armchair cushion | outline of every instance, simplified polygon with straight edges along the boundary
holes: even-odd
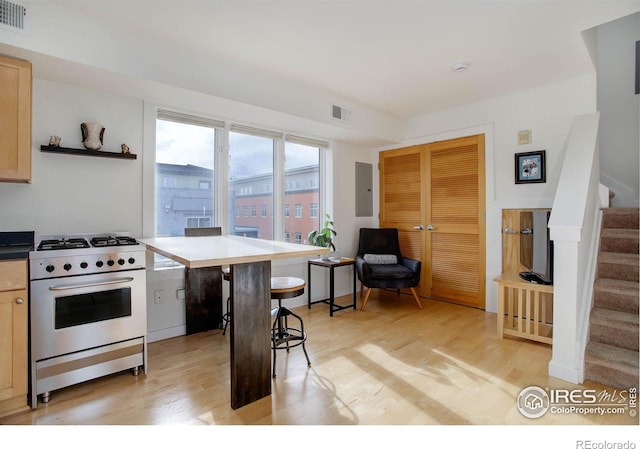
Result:
[[[386,281],[390,287],[399,281],[408,280],[413,280],[415,273],[404,265],[396,264],[367,264],[363,266],[364,277],[374,281]]]
[[[364,254],[363,258],[366,263],[374,265],[381,264],[385,265],[390,264],[398,264],[397,256],[393,254]]]

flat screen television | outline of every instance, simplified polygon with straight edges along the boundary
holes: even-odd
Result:
[[[550,238],[548,224],[550,213],[549,211],[522,211],[520,214],[520,263],[527,270],[520,273],[520,277],[525,280],[533,283],[549,285],[553,284],[553,243]]]

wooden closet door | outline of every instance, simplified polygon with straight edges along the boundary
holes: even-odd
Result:
[[[425,254],[427,282],[429,286],[429,296],[479,308],[485,308],[485,212],[484,135],[479,135],[429,144],[426,166],[428,177],[426,197],[428,201],[425,218],[426,225]]]
[[[421,283],[419,289],[420,296],[436,298],[479,308],[485,308],[485,211],[484,136],[480,135],[380,152],[379,156],[380,168],[380,227],[394,227],[399,230],[400,244],[403,255],[422,261]]]
[[[423,200],[425,192],[425,146],[421,145],[401,149],[384,151],[379,154],[380,185],[380,228],[398,228],[401,252],[406,257],[421,260],[423,259],[424,242],[425,235],[420,230],[425,211],[425,205]],[[420,288],[420,295],[426,296]],[[424,275],[424,264],[423,262],[422,274]]]

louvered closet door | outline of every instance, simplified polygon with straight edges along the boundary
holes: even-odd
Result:
[[[401,251],[405,257],[421,260],[424,247],[424,233],[417,229],[422,222],[425,211],[424,196],[426,183],[425,172],[425,158],[424,145],[392,150],[384,151],[379,154],[380,186],[380,227],[398,228]],[[427,296],[420,288],[421,296]]]
[[[426,169],[428,176],[426,196],[429,200],[426,209],[425,221],[427,225],[425,244],[426,277],[430,288],[429,296],[479,308],[485,308],[485,219],[484,136],[480,135],[433,143],[428,146]]]

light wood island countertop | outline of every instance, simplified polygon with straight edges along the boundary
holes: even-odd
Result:
[[[212,266],[240,264],[303,256],[315,256],[329,252],[328,248],[299,244],[230,235],[220,236],[181,237],[161,237],[140,239],[150,250],[180,263],[190,268],[199,268]]]

